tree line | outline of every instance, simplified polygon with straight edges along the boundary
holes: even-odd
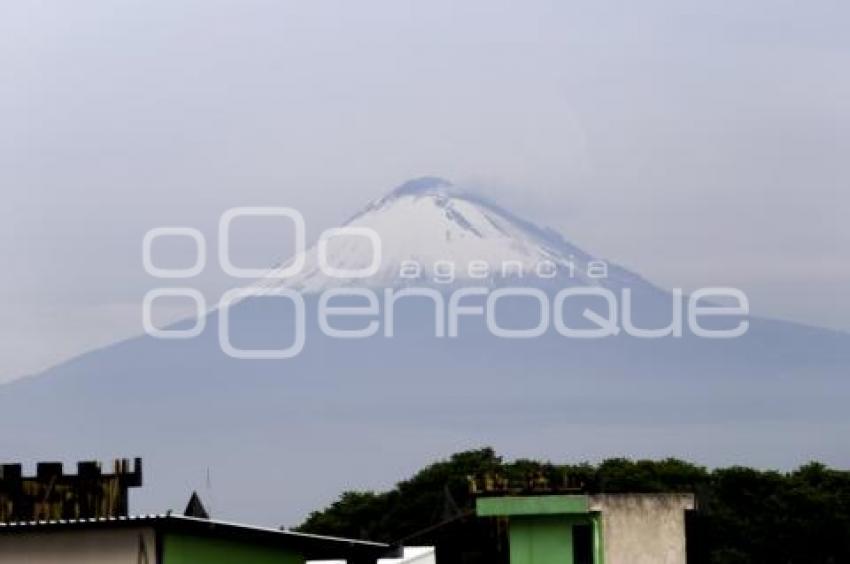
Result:
[[[530,478],[588,493],[619,493],[690,492],[696,495],[698,509],[687,517],[689,564],[850,564],[850,473],[813,462],[789,472],[734,467],[710,469],[677,459],[649,460],[608,459],[598,464],[562,464],[524,459],[506,462],[490,448],[461,452],[430,465],[385,492],[345,492],[328,508],[312,513],[298,529],[306,532],[409,544],[432,544],[438,547],[438,561],[442,564],[486,562],[492,564],[507,562],[505,531],[498,522],[474,517],[474,494],[470,486],[472,477],[497,476],[505,483],[522,483]]]

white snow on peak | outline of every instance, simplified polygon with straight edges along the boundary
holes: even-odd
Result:
[[[498,286],[509,280],[522,279],[532,286],[567,279],[581,285],[608,285],[602,280],[587,277],[587,262],[595,259],[565,241],[553,231],[539,228],[482,199],[438,178],[427,177],[404,183],[384,197],[374,201],[346,223],[344,227],[372,229],[381,239],[381,259],[377,272],[366,278],[330,276],[320,268],[318,243],[305,251],[304,266],[298,274],[284,279],[279,276],[292,260],[273,271],[260,283],[264,286],[281,286],[311,293],[338,287],[362,287],[379,288],[413,286]],[[373,263],[375,249],[371,240],[361,235],[339,235],[327,241],[326,264],[336,269],[349,270],[364,269]]]

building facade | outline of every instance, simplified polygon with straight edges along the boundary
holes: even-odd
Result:
[[[672,494],[537,495],[482,497],[477,500],[476,509],[478,516],[507,519],[511,564],[687,564],[685,511],[694,509],[694,495]]]
[[[175,515],[150,516],[9,523],[0,524],[0,562],[37,564],[303,564],[309,560],[343,560],[350,564],[375,564],[380,558],[399,556],[399,551],[386,544],[306,534]]]

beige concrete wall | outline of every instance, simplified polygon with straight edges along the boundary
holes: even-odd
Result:
[[[3,532],[0,536],[0,562],[23,564],[156,564],[155,538],[153,530],[148,528],[121,528],[117,529],[29,532]]]
[[[601,512],[602,518],[605,564],[686,564],[685,510],[694,508],[694,497],[689,494],[608,494],[590,496],[590,510]]]

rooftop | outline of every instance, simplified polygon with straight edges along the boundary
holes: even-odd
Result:
[[[0,535],[18,533],[28,531],[39,532],[87,529],[104,529],[126,527],[150,527],[161,532],[172,532],[237,540],[294,549],[304,554],[311,559],[329,559],[344,554],[356,554],[375,558],[398,556],[398,550],[388,544],[329,536],[317,535],[230,522],[205,519],[172,514],[153,514],[147,515],[78,519],[24,521],[0,523]]]

